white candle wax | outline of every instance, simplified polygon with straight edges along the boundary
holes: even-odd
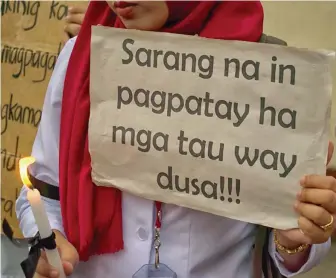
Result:
[[[41,198],[40,192],[36,189],[28,189],[27,194],[27,198],[30,204],[35,220],[37,226],[42,239],[47,238],[52,234],[52,232],[48,218],[45,210],[43,201]],[[58,252],[58,248],[51,250],[45,249],[46,254],[49,264],[59,271],[60,275],[59,278],[65,278],[64,270],[61,259]]]
[[[31,206],[34,215],[35,221],[39,231],[41,238],[45,238],[49,237],[52,233],[52,231],[50,225],[44,206],[41,196],[38,190],[36,189],[28,189],[27,194],[27,198]]]

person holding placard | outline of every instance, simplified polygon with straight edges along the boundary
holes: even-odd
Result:
[[[128,278],[153,277],[212,278],[216,277],[243,278],[253,276],[253,249],[256,225],[194,210],[184,207],[147,200],[111,187],[97,186],[92,181],[91,162],[88,147],[88,125],[90,113],[90,53],[91,27],[98,25],[123,29],[131,29],[200,36],[206,38],[258,42],[262,36],[263,24],[263,11],[260,2],[140,1],[136,2],[110,1],[91,1],[78,38],[70,39],[61,52],[47,91],[43,109],[43,115],[34,144],[32,153],[37,163],[31,167],[32,182],[35,187],[48,187],[48,194],[44,198],[49,217],[64,264],[65,273],[74,277],[109,277]],[[330,246],[330,237],[333,231],[333,219],[332,214],[336,213],[336,179],[320,175],[309,175],[301,178],[296,204],[292,204],[298,215],[298,228],[289,230],[274,230],[268,235],[269,243],[265,248],[277,270],[282,276],[290,277],[310,270],[324,258]],[[17,213],[23,233],[27,237],[32,236],[37,232],[24,187],[17,201]],[[38,277],[58,277],[42,256],[37,267]],[[332,144],[327,154],[332,155]]]

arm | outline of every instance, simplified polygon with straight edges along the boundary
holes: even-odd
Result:
[[[322,175],[306,175],[300,179],[300,183],[301,189],[298,190],[293,208],[298,215],[298,228],[287,230],[277,230],[276,234],[272,233],[269,246],[269,252],[273,260],[279,269],[281,274],[287,277],[291,277],[309,270],[321,262],[321,261],[327,254],[330,248],[332,235],[334,230],[334,219],[333,217],[336,213],[336,180],[334,177]],[[334,145],[329,140],[327,158],[327,166],[332,158],[334,149]],[[299,247],[305,248],[301,252],[297,252]],[[292,250],[294,253],[288,255],[287,250]]]
[[[43,111],[41,120],[33,146],[32,155],[37,160],[30,168],[31,174],[37,178],[54,186],[58,186],[59,178],[59,141],[60,125],[61,107],[63,91],[63,87],[66,71],[75,40],[75,38],[68,41],[59,56],[49,83],[43,106]],[[23,187],[16,202],[16,213],[19,220],[20,227],[25,237],[29,237],[33,236],[37,233],[37,229],[31,208],[26,197],[27,188]],[[59,201],[43,198],[46,209],[52,229],[57,230],[64,234],[60,205]]]
[[[322,259],[326,256],[329,250],[331,243],[330,238],[327,242],[320,244],[315,244],[311,246],[311,247],[300,253],[289,255],[283,252],[277,250],[273,239],[273,231],[270,235],[269,244],[269,253],[274,262],[277,267],[282,275],[286,277],[293,277],[299,274],[307,272],[320,263]],[[299,244],[293,243],[294,244],[288,242],[283,239],[279,238],[281,244],[290,248],[295,248]]]

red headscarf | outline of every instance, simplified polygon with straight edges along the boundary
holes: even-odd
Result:
[[[121,201],[123,196],[119,190],[112,188],[94,186],[91,177],[91,162],[88,147],[88,125],[90,110],[89,85],[91,26],[97,24],[120,28],[125,28],[118,17],[117,18],[105,1],[92,1],[89,6],[72,54],[69,63],[64,86],[61,121],[60,144],[60,197],[64,228],[68,239],[77,248],[81,260],[87,260],[91,255],[117,252],[123,248],[122,217]],[[249,1],[245,2],[189,1],[171,2],[167,1],[170,13],[167,25],[160,31],[192,35],[197,34],[202,37],[231,40],[258,41],[262,34],[263,18],[263,10],[259,1],[253,2]]]

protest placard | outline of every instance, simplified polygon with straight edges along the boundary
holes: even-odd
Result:
[[[65,18],[68,12],[69,5],[87,5],[87,1],[18,1],[0,0],[1,18],[1,65],[2,69],[1,74],[1,150],[2,169],[1,184],[2,219],[6,218],[14,229],[14,237],[22,238],[15,212],[15,202],[20,192],[22,185],[19,174],[18,163],[20,158],[31,154],[31,149],[42,114],[42,107],[49,79],[56,63],[59,54],[63,46]]]
[[[329,64],[335,53],[324,51],[312,51],[290,47],[254,43],[213,40],[190,36],[114,29],[98,26],[93,28],[91,47],[91,64],[90,89],[91,107],[89,127],[89,146],[92,162],[92,179],[99,186],[113,186],[141,197],[187,207],[240,220],[283,229],[297,227],[297,217],[293,209],[296,194],[300,191],[299,180],[304,174],[325,174],[330,112],[332,83]]]

